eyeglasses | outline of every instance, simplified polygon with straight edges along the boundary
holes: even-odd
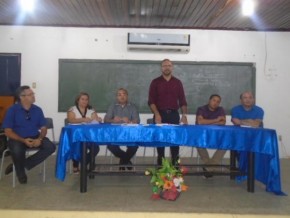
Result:
[[[34,93],[31,93],[27,94],[23,94],[20,96],[34,96],[36,94]]]
[[[31,120],[31,117],[29,111],[25,111],[26,113],[25,119],[27,120]]]

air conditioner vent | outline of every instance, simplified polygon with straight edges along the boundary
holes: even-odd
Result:
[[[184,52],[186,53],[190,51],[190,35],[188,34],[162,34],[140,33],[128,33],[128,41],[127,48],[130,50],[139,50],[156,51],[177,52]]]

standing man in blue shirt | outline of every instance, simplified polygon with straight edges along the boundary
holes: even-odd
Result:
[[[10,107],[7,111],[3,124],[5,135],[9,138],[8,145],[13,162],[15,166],[16,174],[20,183],[25,185],[27,182],[27,178],[25,170],[29,170],[42,162],[55,151],[56,147],[46,136],[47,133],[46,122],[42,109],[34,104],[35,100],[35,95],[32,89],[28,86],[22,86],[17,89],[16,93],[17,103]],[[37,152],[27,158],[25,156],[27,148],[40,148]],[[9,164],[5,171],[6,175],[13,171],[13,164]]]
[[[263,122],[264,112],[262,108],[258,106],[255,105],[255,101],[254,97],[252,93],[248,91],[244,92],[240,95],[240,97],[241,105],[236,106],[232,109],[231,113],[232,117],[231,120],[234,125],[242,125],[254,127],[263,127]]]
[[[111,105],[108,110],[105,116],[104,121],[104,122],[109,123],[136,123],[134,124],[140,123],[140,119],[138,111],[135,105],[129,102],[128,99],[128,92],[127,90],[123,88],[119,88],[117,92],[117,102]],[[131,158],[136,154],[138,147],[139,146],[128,146],[126,151],[123,151],[119,146],[115,145],[108,145],[107,147],[116,157],[120,158],[120,160],[119,164],[121,165],[132,165]],[[124,166],[120,166],[119,170],[125,170]],[[129,166],[126,168],[130,171],[133,167]]]

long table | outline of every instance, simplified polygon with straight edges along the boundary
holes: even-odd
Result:
[[[280,172],[280,166],[277,137],[276,131],[272,129],[229,126],[197,125],[156,125],[152,124],[148,125],[134,125],[96,124],[85,124],[81,125],[70,125],[63,127],[61,134],[56,163],[56,176],[59,180],[64,181],[66,173],[66,162],[71,159],[82,160],[80,180],[80,192],[87,192],[87,172],[84,158],[81,157],[82,151],[86,151],[86,144],[92,142],[103,145],[150,146],[158,147],[159,146],[171,146],[182,145],[213,149],[220,149],[240,152],[239,168],[244,171],[248,171],[248,185],[252,186],[249,191],[253,192],[254,181],[257,180],[266,185],[266,191],[274,193],[278,195],[284,195],[281,189]],[[246,151],[249,155],[241,155]]]

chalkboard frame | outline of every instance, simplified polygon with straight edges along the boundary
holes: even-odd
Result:
[[[109,105],[114,102],[117,89],[121,87],[128,89],[129,93],[129,100],[136,104],[140,113],[151,113],[147,103],[149,84],[155,78],[161,75],[160,66],[161,61],[145,60],[102,60],[80,59],[59,59],[59,85],[58,108],[58,112],[66,112],[69,107],[73,105],[75,97],[80,91],[87,91],[90,95],[91,104],[95,107],[98,113],[106,112]],[[231,108],[240,103],[239,94],[246,90],[251,91],[255,96],[256,74],[256,70],[255,63],[243,62],[202,62],[180,61],[173,61],[174,65],[174,75],[183,82],[188,104],[188,114],[195,114],[197,107],[206,104],[211,94],[220,94],[222,98],[221,106],[223,106],[227,114],[230,114]],[[98,88],[101,95],[97,94],[95,88],[89,88],[94,78],[106,77],[109,73],[113,74],[107,78],[107,82],[111,83],[117,77],[121,80],[124,75],[123,82],[119,81],[122,85],[107,84],[101,81]],[[196,72],[183,72],[181,68],[187,67],[187,70],[196,67],[200,77],[193,78]],[[95,65],[110,68],[107,73],[95,71],[97,67],[91,67]],[[146,84],[140,83],[133,86],[136,81],[144,77],[147,79]],[[231,81],[227,81],[231,75],[233,77],[235,84],[230,84]],[[246,71],[244,72],[230,72],[232,73],[223,72],[223,70],[236,71]],[[192,88],[192,86],[203,84],[203,87]],[[92,77],[86,78],[80,76],[88,74]],[[140,66],[145,67],[146,73],[143,72]],[[227,88],[225,82],[230,90],[218,91]],[[239,75],[239,73],[245,73],[247,76]],[[151,73],[155,74],[148,78],[149,73]],[[194,89],[194,91],[188,92],[188,89]],[[133,74],[127,70],[134,70]],[[198,81],[189,82],[194,79]],[[125,78],[128,73],[129,78]],[[236,73],[238,76],[234,75],[231,74]],[[241,81],[246,84],[240,84]],[[148,66],[148,75],[147,74],[147,68]],[[74,74],[75,78],[71,75]],[[210,72],[205,72],[207,70]],[[212,71],[217,70],[217,72]]]

